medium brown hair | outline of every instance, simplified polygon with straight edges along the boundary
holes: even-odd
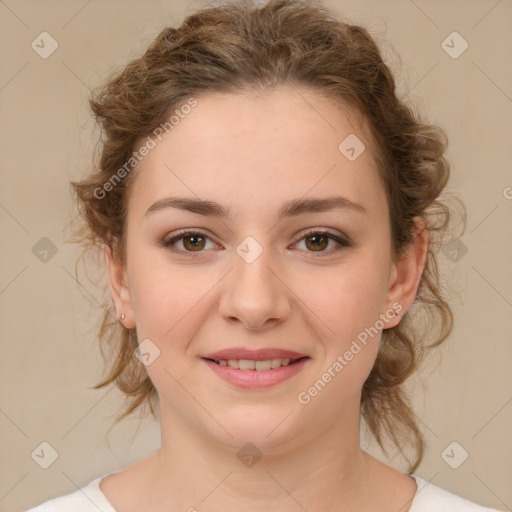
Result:
[[[93,172],[80,182],[71,182],[84,221],[75,238],[87,249],[96,250],[106,244],[121,261],[125,261],[126,208],[128,195],[136,168],[106,190],[105,185],[130,159],[143,140],[169,119],[174,110],[195,95],[217,92],[238,93],[244,90],[268,91],[279,85],[307,88],[344,105],[348,105],[366,121],[370,128],[373,153],[389,204],[393,257],[402,254],[414,239],[415,218],[423,219],[429,232],[429,245],[426,263],[412,309],[397,326],[383,331],[380,349],[373,368],[362,389],[361,412],[364,423],[387,455],[384,440],[389,439],[404,457],[403,447],[409,443],[415,450],[415,458],[409,469],[412,473],[423,459],[424,439],[402,384],[416,371],[427,352],[444,341],[452,330],[453,318],[449,304],[443,296],[437,258],[453,214],[447,200],[439,198],[449,179],[450,167],[445,155],[447,139],[443,129],[422,121],[404,99],[399,99],[393,75],[375,42],[365,28],[341,20],[318,2],[298,0],[272,0],[258,7],[250,1],[233,2],[200,10],[186,18],[179,28],[165,27],[141,57],[132,61],[92,95],[90,105],[102,133],[100,158]],[[127,398],[128,405],[117,421],[132,413],[140,406],[149,404],[152,414],[158,396],[145,368],[133,354],[138,343],[136,330],[123,327],[115,318],[110,297],[106,295],[103,319],[99,332],[101,354],[110,364],[108,374],[95,388],[114,383]]]

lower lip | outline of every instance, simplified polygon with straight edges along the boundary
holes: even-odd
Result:
[[[203,359],[208,366],[221,378],[237,387],[249,389],[267,388],[278,384],[290,378],[300,372],[309,358],[303,358],[295,363],[275,369],[267,370],[242,370],[226,366],[222,366],[210,360]]]

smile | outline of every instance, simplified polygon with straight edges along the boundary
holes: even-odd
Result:
[[[243,359],[237,360],[233,359],[225,360],[212,360],[221,366],[227,366],[242,370],[246,370],[265,371],[273,369],[277,369],[283,366],[287,366],[295,363],[302,358],[295,359],[285,358],[273,358],[275,359],[261,360],[253,360]]]
[[[299,373],[310,358],[308,357],[302,357],[297,359],[283,358],[277,358],[265,360],[232,359],[226,360],[219,360],[204,358],[202,359],[218,377],[239,388],[250,389],[266,388],[271,387],[283,382]]]

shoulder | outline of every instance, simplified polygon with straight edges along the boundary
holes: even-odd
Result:
[[[26,511],[27,512],[68,512],[72,510],[74,512],[98,512],[99,509],[103,512],[116,512],[101,490],[99,484],[106,474],[95,479],[84,487],[76,491],[47,501],[37,506]]]
[[[501,512],[496,509],[488,508],[474,503],[426,481],[419,477],[412,475],[417,483],[417,491],[410,508],[408,512],[452,512],[456,510],[458,512]]]

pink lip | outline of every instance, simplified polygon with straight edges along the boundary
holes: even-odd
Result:
[[[239,348],[230,348],[208,354],[202,357],[206,359],[212,359],[217,361],[222,360],[227,360],[231,359],[236,360],[248,360],[261,361],[280,358],[299,359],[308,356],[297,352],[287,350],[270,348],[255,350],[251,350],[241,347]]]
[[[203,359],[206,364],[222,379],[238,387],[248,389],[268,388],[280,383],[299,373],[309,359],[307,356],[294,363],[276,369],[264,370],[242,370],[226,366],[222,366],[208,359]],[[254,354],[246,359],[258,360],[265,360],[265,358],[255,359]],[[222,352],[215,353],[216,356]],[[267,357],[268,360],[273,357]]]

